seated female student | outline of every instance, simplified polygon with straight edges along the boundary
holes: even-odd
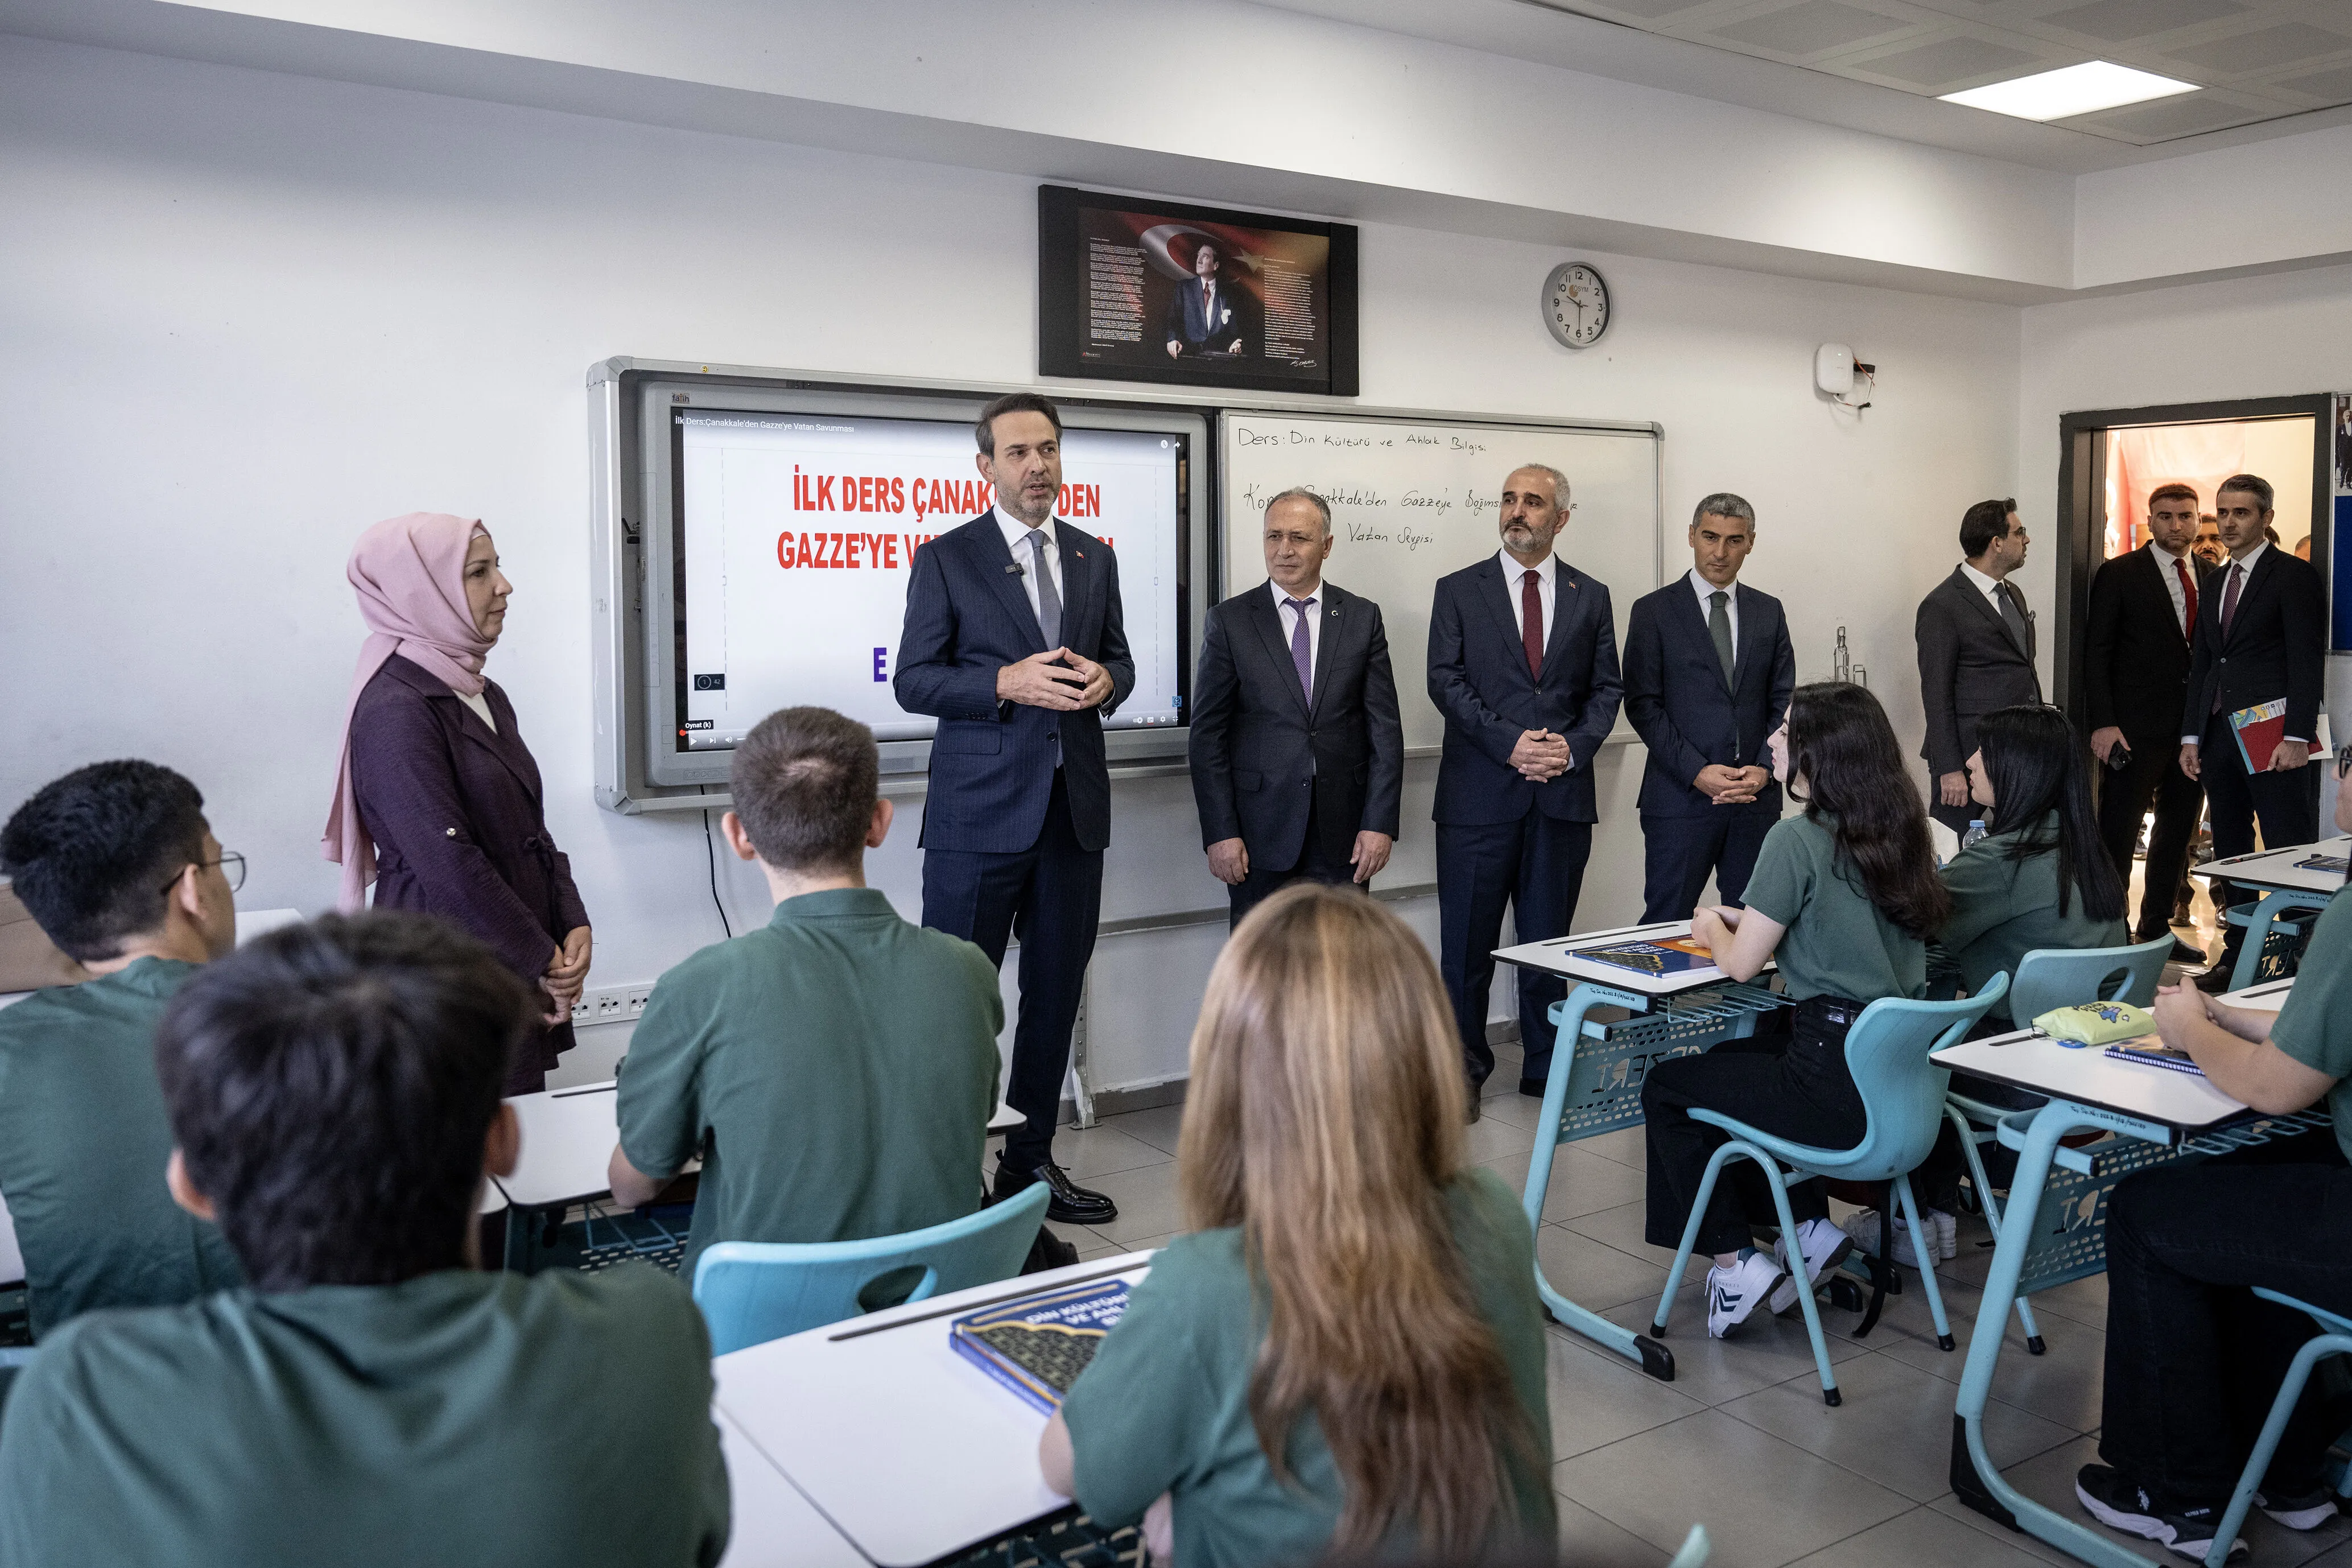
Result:
[[[1643,1087],[1648,1152],[1647,1241],[1677,1247],[1711,1155],[1728,1134],[1688,1116],[1694,1106],[1720,1110],[1764,1131],[1831,1149],[1857,1145],[1866,1131],[1866,1111],[1843,1060],[1846,1031],[1872,1000],[1918,996],[1926,983],[1926,939],[1943,923],[1950,900],[1936,871],[1924,809],[1883,708],[1865,688],[1830,681],[1798,688],[1784,724],[1769,741],[1774,772],[1806,809],[1767,833],[1741,910],[1700,908],[1692,930],[1729,975],[1746,981],[1776,957],[1785,990],[1797,1003],[1788,1039],[1674,1059],[1653,1068]],[[1724,1338],[1769,1298],[1776,1312],[1797,1304],[1783,1237],[1769,1256],[1751,1247],[1751,1223],[1777,1223],[1766,1182],[1753,1162],[1735,1161],[1721,1172],[1695,1245],[1715,1258],[1707,1282],[1709,1335]],[[1852,1249],[1852,1240],[1830,1221],[1818,1181],[1803,1181],[1787,1188],[1809,1279],[1818,1279]]]
[[[2126,888],[2099,836],[2083,745],[2060,709],[2022,704],[1996,710],[1979,721],[1978,750],[1966,760],[1971,799],[1985,809],[1988,836],[1961,849],[1940,873],[1951,898],[1951,911],[1929,952],[1930,995],[1973,995],[2002,973],[2014,974],[2024,954],[2034,950],[2113,948],[2129,943]],[[1963,1158],[1956,1133],[1948,1126],[1913,1182],[1943,1257],[1954,1256],[1958,1182]],[[1965,1078],[1955,1086],[1972,1099],[2021,1109],[2039,1102],[2039,1097]],[[2014,1028],[2006,995],[1993,1005],[1975,1032],[1981,1037]],[[1846,1227],[1863,1246],[1876,1248],[1878,1215],[1866,1212],[1850,1217]],[[1897,1262],[1917,1266],[1906,1227],[1898,1214],[1893,1255]]]
[[[2337,895],[2317,921],[2286,1003],[2277,1014],[2226,1006],[2189,984],[2160,989],[2154,1009],[2164,1043],[2188,1052],[2217,1089],[2266,1115],[2284,1115],[2325,1100],[2335,1128],[2282,1138],[2196,1164],[2172,1164],[2127,1175],[2110,1197],[2105,1238],[2109,1286],[2099,1458],[2078,1472],[2077,1499],[2100,1521],[2211,1564],[2216,1527],[2294,1352],[2316,1331],[2305,1315],[2252,1296],[2260,1285],[2339,1314],[2352,1315],[2352,900]],[[2314,1530],[2338,1511],[2322,1474],[2327,1446],[2344,1427],[2340,1408],[2331,1421],[2315,1376],[2284,1432],[2254,1500],[2273,1521],[2294,1530]],[[2337,794],[2336,826],[2352,833],[2352,787]],[[2248,1553],[2242,1538],[2220,1556],[2232,1562]]]
[[[1457,1037],[1437,971],[1419,940],[1382,904],[1332,888],[1301,884],[1275,894],[1243,921],[1214,967],[1193,1037],[1179,1176],[1188,1230],[1169,1244],[1043,1436],[1039,1457],[1047,1482],[1110,1526],[1143,1520],[1154,1558],[1191,1568],[1233,1568],[1415,1547],[1453,1559],[1552,1543],[1556,1535],[1542,1331],[1529,1225],[1516,1198],[1493,1173],[1465,1163],[1465,1089]]]

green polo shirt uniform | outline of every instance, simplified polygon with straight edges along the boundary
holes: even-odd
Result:
[[[199,966],[150,956],[75,986],[44,990],[0,1013],[0,1196],[5,1199],[25,1261],[31,1325],[37,1340],[74,1315],[94,1308],[173,1305],[244,1281],[237,1261],[215,1226],[185,1214],[170,1196],[163,1174],[173,1142],[154,1068],[154,1032],[171,997]]]
[[[2128,945],[2130,929],[2121,915],[2102,922],[2087,915],[2080,886],[2068,889],[2066,912],[2059,912],[2058,814],[2053,811],[2031,826],[1990,836],[1962,849],[1941,871],[1954,905],[1930,958],[1939,972],[1953,971],[1968,994],[1977,994],[1997,973],[2014,973],[2024,953],[2039,949],[2093,949]],[[2011,850],[2028,837],[2038,837],[2051,846],[2042,852],[2012,860]],[[1989,1016],[2006,1021],[2011,1017],[2006,994],[1989,1010]]]
[[[870,1238],[928,1227],[972,1214],[980,1207],[986,1123],[995,1109],[1003,1010],[996,970],[976,945],[901,920],[880,890],[859,889],[814,892],[782,901],[766,927],[700,951],[661,977],[635,1029],[617,1082],[620,1145],[632,1166],[649,1175],[670,1174],[698,1155],[704,1162],[681,1278],[690,1280],[701,1251],[715,1241],[805,1243]]]
[[[430,1563],[498,1563],[509,1568],[705,1568],[719,1562],[729,1534],[729,1485],[712,1418],[709,1341],[698,1310],[678,1282],[635,1264],[594,1275],[437,1272],[390,1286],[319,1286],[278,1295],[228,1290],[181,1307],[88,1314],[54,1334],[19,1379],[0,1428],[0,1568],[51,1568],[68,1563],[213,1568],[391,1568]]]
[[[1823,996],[1865,1003],[1886,997],[1916,998],[1926,988],[1926,942],[1896,927],[1867,897],[1856,870],[1841,860],[1833,839],[1834,817],[1807,814],[1783,818],[1768,831],[1742,900],[1746,907],[1787,928],[1774,953],[1785,993],[1800,1002]]]
[[[1072,1437],[1077,1501],[1096,1521],[1113,1527],[1135,1521],[1162,1492],[1172,1492],[1175,1559],[1181,1568],[1235,1568],[1313,1562],[1322,1556],[1338,1524],[1344,1489],[1314,1413],[1304,1414],[1290,1429],[1286,1451],[1292,1484],[1278,1484],[1259,1444],[1247,1405],[1250,1376],[1265,1331],[1263,1304],[1255,1297],[1238,1226],[1179,1236],[1159,1253],[1122,1317],[1071,1389],[1062,1410]],[[1518,1201],[1493,1173],[1474,1167],[1454,1181],[1444,1195],[1478,1312],[1496,1334],[1534,1448],[1507,1458],[1517,1533],[1550,1551],[1557,1538],[1556,1508],[1549,1482],[1551,1452],[1544,1330],[1533,1281],[1533,1237]]]
[[[2333,898],[2316,923],[2286,1001],[2270,1032],[2271,1042],[2293,1059],[2337,1080],[2326,1097],[2339,1147],[2352,1160],[2352,900],[2340,894]]]

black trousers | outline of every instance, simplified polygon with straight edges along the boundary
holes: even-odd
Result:
[[[1235,929],[1255,906],[1279,889],[1303,880],[1342,886],[1351,885],[1355,868],[1345,857],[1335,859],[1325,851],[1319,830],[1318,808],[1311,806],[1298,858],[1286,868],[1268,868],[1253,853],[1248,872],[1243,882],[1229,888],[1230,926]]]
[[[2315,842],[2318,836],[2317,787],[2319,770],[2311,765],[2284,773],[2263,771],[2250,774],[2225,716],[2216,715],[2209,721],[2200,747],[2200,777],[2210,800],[2214,853],[2219,859],[2253,852],[2256,847],[2255,826],[2259,819],[2262,845],[2276,849]],[[2242,901],[2240,890],[2224,882],[2214,889],[2226,902]]]
[[[2100,1455],[2146,1489],[2187,1506],[2226,1502],[2296,1350],[2317,1331],[2309,1317],[2253,1297],[2250,1286],[2263,1285],[2336,1312],[2352,1313],[2352,1173],[2328,1129],[2322,1129],[2193,1165],[2166,1167],[2128,1175],[2109,1197],[2105,1235],[2109,1296]],[[2328,1412],[2315,1376],[2285,1430],[2263,1485],[2275,1495],[2306,1492],[2317,1484],[2324,1449],[2345,1426],[2342,1411]]]
[[[2137,832],[2152,804],[2156,815],[2149,832],[2143,893],[2135,931],[2138,941],[2147,942],[2167,933],[2179,890],[2186,880],[2189,854],[2204,796],[2204,785],[2182,773],[2179,765],[2179,744],[2178,733],[2125,737],[2132,759],[2125,769],[2100,769],[2098,808],[2100,834],[2110,856],[2127,886]]]
[[[1712,807],[1701,814],[1685,816],[1641,815],[1645,862],[1644,923],[1689,919],[1711,874],[1724,903],[1738,907],[1765,836],[1778,817],[1774,812],[1753,805]]]
[[[1591,824],[1557,820],[1532,806],[1520,820],[1496,825],[1435,825],[1441,923],[1440,966],[1462,1040],[1466,1071],[1474,1091],[1493,1071],[1494,1057],[1485,1033],[1489,994],[1505,909],[1510,907],[1518,942],[1547,940],[1569,933],[1591,847]],[[1555,1035],[1546,1012],[1567,993],[1562,978],[1521,966],[1517,972],[1524,1079],[1543,1080],[1549,1069]]]
[[[1039,839],[1027,850],[1005,853],[925,849],[923,871],[923,924],[973,942],[1001,966],[1011,937],[1020,939],[1019,1009],[1005,1100],[1025,1121],[1007,1135],[1003,1161],[1015,1169],[1032,1169],[1050,1158],[1075,1023],[1098,923],[1103,853],[1080,847],[1072,825],[1064,777],[1057,770]]]
[[[1859,1002],[1818,997],[1797,1005],[1787,1037],[1727,1041],[1700,1055],[1681,1058],[1653,1067],[1643,1087],[1647,1151],[1646,1240],[1653,1246],[1677,1247],[1710,1159],[1730,1135],[1687,1114],[1700,1106],[1733,1116],[1764,1131],[1828,1149],[1858,1145],[1866,1131],[1866,1110],[1844,1063],[1845,1033],[1864,1009]],[[1695,1253],[1711,1255],[1751,1246],[1751,1225],[1780,1223],[1766,1179],[1755,1162],[1739,1159],[1721,1171],[1695,1242]],[[1828,1215],[1820,1181],[1809,1179],[1787,1186],[1791,1213],[1799,1224]]]

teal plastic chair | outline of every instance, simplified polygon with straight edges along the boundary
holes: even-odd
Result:
[[[896,1305],[1012,1278],[1019,1272],[1043,1222],[1050,1194],[1037,1183],[1016,1195],[963,1218],[918,1231],[856,1241],[801,1244],[724,1242],[709,1247],[697,1263],[691,1292],[709,1328],[714,1356],[851,1318],[881,1305]],[[870,1305],[860,1298],[878,1280],[916,1268],[922,1271],[912,1290]]]
[[[1751,1159],[1762,1167],[1772,1194],[1827,1405],[1842,1404],[1820,1321],[1813,1280],[1807,1276],[1786,1191],[1784,1164],[1801,1175],[1873,1183],[1889,1182],[1916,1237],[1926,1236],[1907,1176],[1932,1151],[1941,1122],[1948,1073],[1927,1061],[1930,1052],[1957,1042],[2008,989],[2003,974],[1975,996],[1949,1003],[1888,998],[1871,1003],[1845,1037],[1845,1061],[1866,1110],[1863,1142],[1847,1150],[1817,1149],[1765,1132],[1719,1111],[1696,1107],[1689,1115],[1732,1135],[1710,1159],[1652,1324],[1652,1334],[1662,1337],[1721,1168],[1733,1159]],[[1932,1267],[1921,1271],[1939,1345],[1948,1352],[1955,1346]]]
[[[2267,1288],[2255,1287],[2253,1295],[2309,1315],[2322,1331],[2300,1348],[2288,1371],[2225,1512],[2218,1524],[2214,1540],[2218,1542],[2231,1542],[2249,1514],[2252,1497],[2266,1471],[2287,1423],[2317,1361],[2352,1352],[2352,1321]]]
[[[2175,940],[2168,934],[2147,942],[2106,949],[2039,949],[2027,952],[2019,963],[2010,991],[2010,1016],[2021,1028],[2053,1009],[2095,1000],[2121,1002],[2150,1006]],[[1991,1105],[1953,1091],[1946,1096],[1946,1114],[1958,1132],[1969,1173],[1990,1229],[1997,1241],[2000,1222],[2000,1204],[1992,1192],[1979,1149],[1997,1137],[1997,1126],[2014,1108]],[[2030,1354],[2042,1355],[2047,1348],[2024,1294],[2020,1294],[2014,1305]]]

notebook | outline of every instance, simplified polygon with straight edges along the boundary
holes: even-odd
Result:
[[[2231,712],[2228,717],[2248,772],[2256,775],[2267,771],[2275,750],[2285,738],[2286,700],[2279,699]]]
[[[1574,957],[1654,977],[1662,977],[1716,968],[1716,962],[1709,949],[1689,937],[1622,942],[1605,946],[1572,950]]]
[[[2352,858],[2339,856],[2314,855],[2295,863],[2295,868],[2315,870],[2338,874],[2352,873]]]
[[[1068,1389],[1091,1361],[1099,1343],[1124,1313],[1129,1298],[1127,1280],[1091,1282],[995,1306],[953,1320],[950,1330],[952,1347],[1034,1408],[1048,1415],[1057,1409]]]
[[[2162,1044],[2159,1036],[2148,1035],[2108,1045],[2104,1054],[2114,1058],[2203,1077],[2203,1071],[2186,1052]]]

